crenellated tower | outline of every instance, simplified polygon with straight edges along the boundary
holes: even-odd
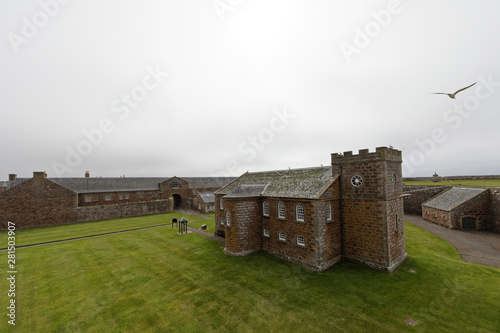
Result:
[[[385,147],[378,147],[375,152],[370,152],[366,149],[360,150],[356,156],[350,151],[340,154],[331,154],[333,175],[340,174],[342,229],[342,236],[344,260],[363,264],[376,269],[389,272],[393,271],[406,259],[403,216],[402,179],[402,158],[401,151]]]

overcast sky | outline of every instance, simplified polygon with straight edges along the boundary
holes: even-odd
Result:
[[[500,26],[498,1],[424,1],[242,0],[36,0],[0,1],[0,101],[1,105],[0,150],[0,181],[12,173],[31,178],[33,171],[47,171],[49,177],[82,177],[88,169],[92,177],[145,176],[190,176],[239,175],[246,171],[269,170],[329,165],[331,153],[387,146],[402,150],[404,176],[500,174]],[[454,92],[475,82],[474,86],[461,92],[453,99],[432,92]]]

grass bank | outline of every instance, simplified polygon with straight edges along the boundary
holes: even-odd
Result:
[[[462,262],[455,248],[445,241],[413,225],[405,224],[408,258],[398,270],[391,275],[348,263],[342,263],[322,273],[312,272],[264,253],[243,257],[233,257],[223,254],[221,244],[196,234],[178,235],[170,227],[164,227],[21,249],[16,252],[16,327],[8,325],[6,315],[0,322],[0,332],[272,332],[420,332],[500,332],[499,312],[500,304],[500,269]],[[8,290],[7,279],[1,278],[0,290]],[[408,317],[416,321],[416,327],[405,323]],[[2,292],[1,303],[7,305],[7,294]],[[7,271],[5,259],[1,270]]]

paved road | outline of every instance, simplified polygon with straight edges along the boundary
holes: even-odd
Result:
[[[445,228],[424,220],[420,216],[410,215],[405,215],[404,220],[410,223],[426,230],[444,239],[453,245],[461,255],[463,261],[496,267],[500,267],[500,234],[487,231],[459,230],[454,230]]]

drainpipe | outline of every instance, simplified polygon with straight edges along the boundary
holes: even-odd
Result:
[[[342,164],[340,164],[339,167],[339,185],[340,205],[340,213],[341,233],[341,250],[342,262],[344,262],[345,253],[344,248],[345,237],[344,234],[344,207],[343,202],[342,181]]]

